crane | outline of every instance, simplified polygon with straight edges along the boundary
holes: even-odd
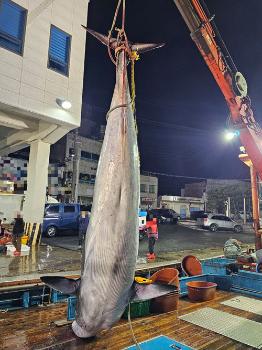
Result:
[[[239,156],[240,160],[244,162],[250,169],[253,216],[253,225],[255,233],[255,246],[257,251],[262,248],[261,235],[262,231],[260,227],[259,212],[258,178],[262,179],[262,131],[259,125],[256,121],[251,106],[251,101],[248,95],[248,90],[247,83],[243,75],[237,68],[230,55],[214,21],[214,15],[211,16],[209,11],[203,0],[174,0],[177,7],[190,31],[192,38],[218,85],[227,103],[230,113],[230,120],[233,128],[238,130],[243,152]]]

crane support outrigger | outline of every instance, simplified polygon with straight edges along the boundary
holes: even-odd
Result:
[[[240,154],[239,157],[244,163],[250,167],[252,196],[253,217],[255,236],[255,246],[257,251],[262,248],[260,223],[259,218],[259,200],[257,182],[258,176],[262,181],[262,132],[260,127],[255,120],[251,106],[251,101],[247,92],[247,84],[245,78],[237,69],[224,43],[214,22],[214,16],[211,16],[203,0],[174,0],[176,5],[188,27],[191,33],[191,37],[197,46],[208,67],[213,75],[224,96],[229,108],[232,127],[239,131],[241,142],[245,150],[244,154]]]

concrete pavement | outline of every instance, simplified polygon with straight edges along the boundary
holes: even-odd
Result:
[[[165,225],[159,225],[159,239],[156,243],[156,253],[163,253],[177,251],[211,248],[219,247],[223,248],[225,242],[230,238],[235,238],[246,244],[253,244],[254,237],[252,233],[249,232],[237,233],[229,231],[223,231],[211,232],[207,230],[197,230],[179,224],[177,225],[163,224]],[[59,236],[49,239],[44,237],[43,242],[49,245],[56,246],[71,250],[78,250],[78,236]],[[144,255],[147,251],[147,238],[140,242],[139,251],[139,255]]]
[[[0,255],[0,282],[4,281],[8,278],[16,277],[22,279],[28,279],[31,275],[34,279],[37,276],[47,274],[66,274],[75,273],[80,270],[81,252],[78,248],[78,235],[73,236],[60,236],[50,239],[44,238],[41,246],[36,249],[32,249],[29,256],[17,257]],[[243,233],[239,234],[231,232],[220,232],[198,231],[179,225],[160,225],[159,230],[159,239],[156,244],[155,250],[157,255],[156,263],[159,265],[176,261],[181,261],[184,256],[189,255],[195,255],[201,259],[223,255],[223,247],[226,240],[230,238],[235,238],[243,242],[243,248],[248,245],[253,246],[254,235],[249,233]],[[145,262],[145,255],[147,251],[147,238],[140,242],[138,264],[148,269],[152,268],[151,264]]]

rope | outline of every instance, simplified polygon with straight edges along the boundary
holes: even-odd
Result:
[[[116,22],[120,7],[122,0],[119,0],[117,6],[117,8],[116,8],[113,20],[111,27],[109,31],[108,38],[108,43],[107,47],[108,49],[108,53],[110,58],[114,65],[115,64],[116,66],[116,62],[113,57],[111,52],[110,45],[110,41],[112,37],[112,32],[115,26]]]
[[[132,338],[134,342],[137,349],[138,350],[142,350],[138,342],[137,341],[133,330],[131,318],[131,309],[130,305],[131,305],[129,301],[128,312],[128,320],[129,326],[132,336]]]
[[[133,113],[134,117],[136,131],[138,134],[138,129],[136,115],[136,110],[135,103],[136,95],[135,76],[135,62],[139,60],[140,58],[139,54],[135,51],[134,50],[131,54],[131,100]]]
[[[128,107],[128,104],[123,104],[119,105],[118,105],[114,107],[113,107],[108,111],[106,115],[106,119],[108,119],[111,113],[115,110],[119,108],[124,108]]]
[[[113,64],[117,65],[117,63],[115,59],[113,57],[111,51],[110,45],[110,41],[112,37],[112,33],[115,27],[118,14],[120,9],[121,4],[122,2],[122,9],[123,7],[122,14],[122,25],[121,29],[115,29],[118,31],[117,42],[120,42],[123,36],[127,45],[128,43],[125,31],[125,21],[126,5],[126,1],[124,0],[118,0],[118,3],[115,12],[111,27],[109,31],[108,38],[108,46],[107,44],[108,52],[109,56]],[[125,47],[128,48],[128,45]]]

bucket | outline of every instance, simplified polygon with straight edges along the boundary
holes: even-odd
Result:
[[[176,310],[178,309],[179,297],[179,293],[177,292],[173,292],[173,293],[152,299],[151,301],[150,308],[150,312],[153,313],[165,313]]]
[[[151,300],[150,311],[153,313],[164,313],[176,310],[178,309],[179,295],[179,271],[174,268],[165,268],[158,271],[152,275],[150,279],[154,282],[165,284],[173,285],[177,287],[177,291],[168,294],[160,297],[155,298]]]
[[[202,267],[202,265],[198,258],[194,256],[190,255],[183,257],[183,259],[181,265],[182,269],[188,277],[189,276],[195,276],[203,274]]]
[[[216,291],[217,284],[212,282],[200,281],[191,281],[186,283],[188,291],[188,296],[190,300],[195,301],[206,301],[214,299]]]
[[[154,273],[151,277],[152,282],[156,282],[166,284],[175,285],[178,289],[179,287],[179,272],[177,269],[173,268],[164,268]]]
[[[21,237],[21,243],[22,245],[26,245],[28,240],[28,236],[25,235]]]

